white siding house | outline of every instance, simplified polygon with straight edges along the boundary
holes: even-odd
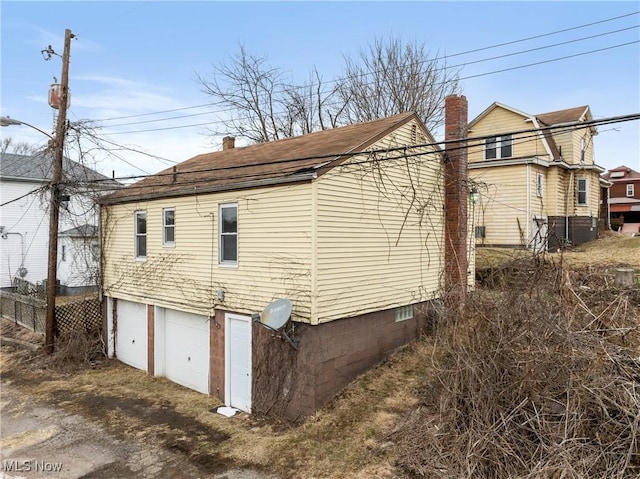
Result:
[[[0,288],[12,287],[14,278],[18,277],[35,284],[42,283],[47,277],[49,220],[49,192],[47,187],[51,174],[52,158],[46,151],[32,155],[0,154],[0,278]],[[95,202],[97,196],[120,186],[119,184],[92,170],[65,157],[63,166],[65,187],[63,194],[69,196],[69,201],[62,201],[59,225],[58,264],[58,278],[60,285],[69,289],[95,287],[96,283],[98,263],[96,259],[99,252],[97,231],[98,213]]]

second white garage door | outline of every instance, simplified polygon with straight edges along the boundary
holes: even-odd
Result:
[[[190,313],[168,309],[164,309],[164,358],[158,358],[164,361],[164,375],[169,379],[184,386],[206,394],[209,394],[209,321],[207,317]]]

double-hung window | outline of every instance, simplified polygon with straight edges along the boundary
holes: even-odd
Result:
[[[136,211],[134,220],[135,222],[135,258],[142,259],[146,258],[147,252],[147,220],[146,211]]]
[[[175,246],[175,208],[164,208],[163,211],[163,245],[170,247]]]
[[[629,197],[633,197],[634,195],[634,185],[633,183],[631,184],[627,184],[626,187],[626,196]]]
[[[238,208],[237,204],[221,204],[219,208],[219,263],[222,265],[237,265],[238,257]]]
[[[583,206],[587,205],[588,193],[588,178],[578,178],[577,183],[577,203],[579,206]]]
[[[508,158],[513,156],[512,147],[513,142],[512,135],[503,135],[487,138],[485,141],[485,159],[495,159]]]

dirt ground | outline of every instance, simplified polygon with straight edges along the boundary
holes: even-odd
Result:
[[[240,413],[230,419],[216,413],[219,401],[160,378],[90,353],[100,344],[61,344],[52,358],[17,346],[3,345],[0,356],[0,368],[3,384],[7,383],[24,404],[39,404],[60,409],[64,414],[80,418],[116,440],[131,444],[131,449],[162,451],[180,459],[197,471],[197,476],[186,470],[171,477],[252,477],[364,479],[373,477],[383,479],[403,477],[396,465],[398,450],[391,438],[421,402],[417,389],[434,373],[430,366],[434,348],[433,341],[425,338],[399,352],[377,368],[362,376],[316,414],[301,424],[293,424],[259,416]],[[640,269],[640,239],[611,236],[565,253],[548,255],[554,260],[576,265],[590,282],[575,287],[597,299],[597,287],[608,291],[614,268],[623,265]],[[41,344],[43,338],[2,319],[0,335]],[[519,253],[502,251],[489,257],[487,249],[478,249],[478,263]],[[619,308],[616,294],[602,298],[602,310]],[[116,477],[142,477],[121,473]],[[86,477],[115,477],[106,474]]]
[[[117,440],[128,442],[135,448],[152,448],[179,456],[202,477],[247,478],[396,478],[393,462],[393,445],[385,436],[400,422],[405,411],[417,402],[412,391],[425,370],[422,360],[428,356],[429,343],[420,343],[407,348],[345,390],[342,394],[302,425],[242,413],[228,419],[215,411],[221,404],[218,400],[184,388],[163,378],[154,377],[114,360],[95,358],[78,362],[78,358],[89,357],[60,345],[54,357],[8,345],[2,345],[0,364],[3,384],[7,383],[25,405],[33,403],[57,407],[65,414],[83,418]],[[42,337],[2,319],[1,336],[42,344]],[[197,477],[186,472],[171,477]],[[145,477],[140,475],[117,474],[118,477]],[[115,477],[105,474],[90,477]]]

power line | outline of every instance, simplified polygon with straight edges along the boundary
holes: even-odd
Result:
[[[640,43],[640,39],[629,42],[615,45],[555,58],[507,68],[467,76],[455,79],[456,81],[481,77],[540,65],[550,63],[601,52]],[[163,131],[203,126],[209,126],[213,124],[225,124],[226,122],[221,120],[202,123],[183,125],[168,127],[139,130],[121,132],[103,133],[109,136],[113,135],[132,134],[159,131]],[[433,85],[442,85],[453,80],[437,82]]]
[[[197,174],[220,171],[229,171],[269,165],[294,165],[303,161],[327,159],[329,164],[333,160],[347,158],[360,155],[369,155],[379,153],[402,153],[398,156],[350,163],[345,166],[369,163],[375,161],[387,161],[416,156],[432,155],[439,153],[438,151],[411,153],[406,153],[418,148],[431,147],[440,147],[440,145],[467,143],[463,145],[447,149],[447,151],[454,151],[458,149],[469,149],[482,146],[482,141],[496,136],[496,132],[489,135],[478,136],[461,139],[419,144],[369,150],[332,153],[264,162],[260,162],[238,165],[215,167],[177,172],[177,174]],[[539,134],[548,131],[556,131],[561,133],[603,125],[631,121],[640,120],[640,113],[635,113],[564,125],[554,125],[537,128],[532,128],[503,132],[499,135],[520,135],[530,133],[529,137],[521,137],[517,140],[529,139],[526,141],[533,141],[539,139]],[[128,180],[139,180],[147,178],[173,176],[173,172],[148,175],[139,175],[116,178],[121,181]],[[181,185],[212,181],[210,178],[199,178]],[[145,185],[134,185],[137,188],[150,188],[164,185],[155,184]],[[247,174],[238,176],[225,176],[225,180],[242,178],[246,178]],[[94,182],[102,182],[107,180],[103,179]]]
[[[7,205],[20,200],[30,195],[41,192],[48,188],[48,184],[44,186],[40,187],[30,191],[25,194],[1,204],[0,203],[0,207],[3,206]]]
[[[467,62],[455,65],[437,68],[433,71],[442,71],[448,69],[454,69],[495,60],[524,54],[579,42],[640,28],[638,25],[605,32],[580,38],[524,50]],[[234,110],[234,108],[229,108],[225,109],[213,110],[210,111],[185,115],[181,115],[162,118],[110,125],[109,128],[113,128],[127,126],[179,119],[220,113]],[[214,121],[204,124],[218,123],[225,123],[222,121]],[[187,126],[179,126],[175,127],[167,127],[168,129],[175,128],[182,128]],[[194,126],[202,126],[203,124],[198,124]],[[298,88],[307,88],[303,86]],[[119,133],[110,133],[113,134],[121,134]],[[313,86],[312,82],[309,86]],[[130,132],[122,132],[123,134]]]
[[[640,11],[636,11],[626,14],[612,17],[597,21],[579,25],[519,39],[478,48],[451,54],[447,54],[442,57],[437,57],[426,61],[432,61],[456,57],[488,50],[524,42],[531,40],[555,35],[614,21],[640,14]],[[208,107],[218,104],[222,104],[221,101],[216,103],[208,103],[197,105],[140,114],[114,117],[98,120],[95,121],[110,121],[114,120],[134,118],[172,112]],[[344,82],[348,77],[340,77],[326,82],[327,84]],[[298,89],[316,86],[314,82],[309,83],[311,84],[292,88],[298,88]],[[570,43],[579,40],[573,40],[564,43]],[[367,74],[375,74],[375,70]],[[217,113],[217,111],[213,111],[210,113]],[[155,121],[163,121],[161,120],[152,120]]]

